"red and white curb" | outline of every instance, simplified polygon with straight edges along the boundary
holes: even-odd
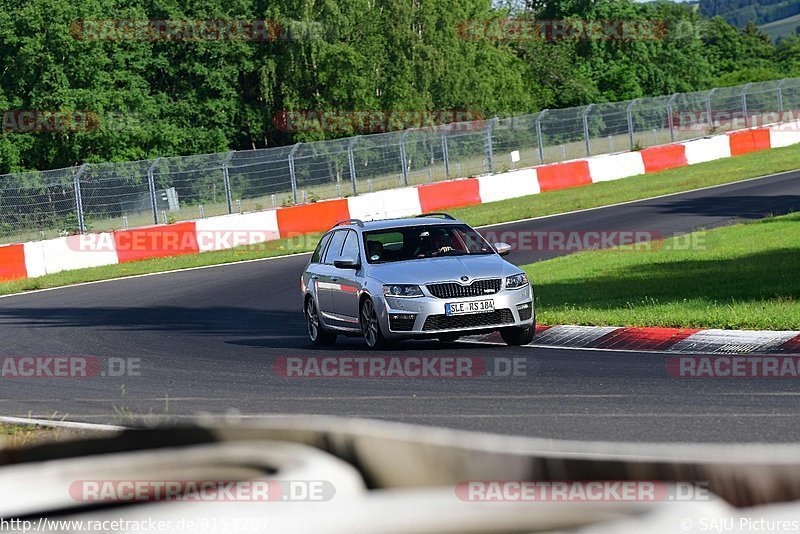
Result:
[[[800,355],[800,331],[760,331],[645,327],[607,327],[559,325],[557,326],[538,326],[532,345],[537,347],[590,349],[644,352],[650,351],[657,352],[689,354],[747,354],[762,355],[767,354]],[[487,341],[500,341],[499,335],[493,334],[483,339]]]

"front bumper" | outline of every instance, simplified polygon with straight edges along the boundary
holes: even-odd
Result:
[[[495,294],[476,297],[450,298],[440,298],[429,296],[411,298],[391,297],[385,296],[376,303],[381,324],[385,337],[394,339],[416,337],[437,337],[437,334],[458,333],[465,335],[474,331],[489,331],[512,326],[522,327],[531,325],[535,318],[532,296],[532,289],[530,284],[525,287],[511,290],[504,289]],[[451,316],[445,315],[445,305],[449,303],[488,300],[494,300],[494,312]]]

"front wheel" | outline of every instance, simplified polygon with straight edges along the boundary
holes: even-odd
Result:
[[[531,325],[526,327],[509,327],[500,330],[501,337],[507,345],[513,346],[528,345],[533,339],[535,331],[535,325]]]
[[[327,346],[332,345],[336,342],[336,335],[324,331],[319,319],[318,309],[313,298],[308,298],[306,304],[305,311],[308,333],[311,340],[315,345]]]
[[[386,345],[386,341],[382,333],[374,303],[368,298],[362,302],[360,312],[360,317],[362,332],[365,340],[369,348],[374,349],[381,348]]]

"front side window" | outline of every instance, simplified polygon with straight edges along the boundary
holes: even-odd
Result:
[[[449,256],[493,254],[494,250],[475,230],[464,224],[443,224],[441,225],[426,225],[395,228],[364,233],[364,243],[368,263],[380,263]]]

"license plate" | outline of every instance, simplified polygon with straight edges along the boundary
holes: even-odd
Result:
[[[460,315],[479,313],[486,313],[494,311],[494,301],[490,299],[489,300],[471,301],[445,304],[445,312],[447,316]]]

